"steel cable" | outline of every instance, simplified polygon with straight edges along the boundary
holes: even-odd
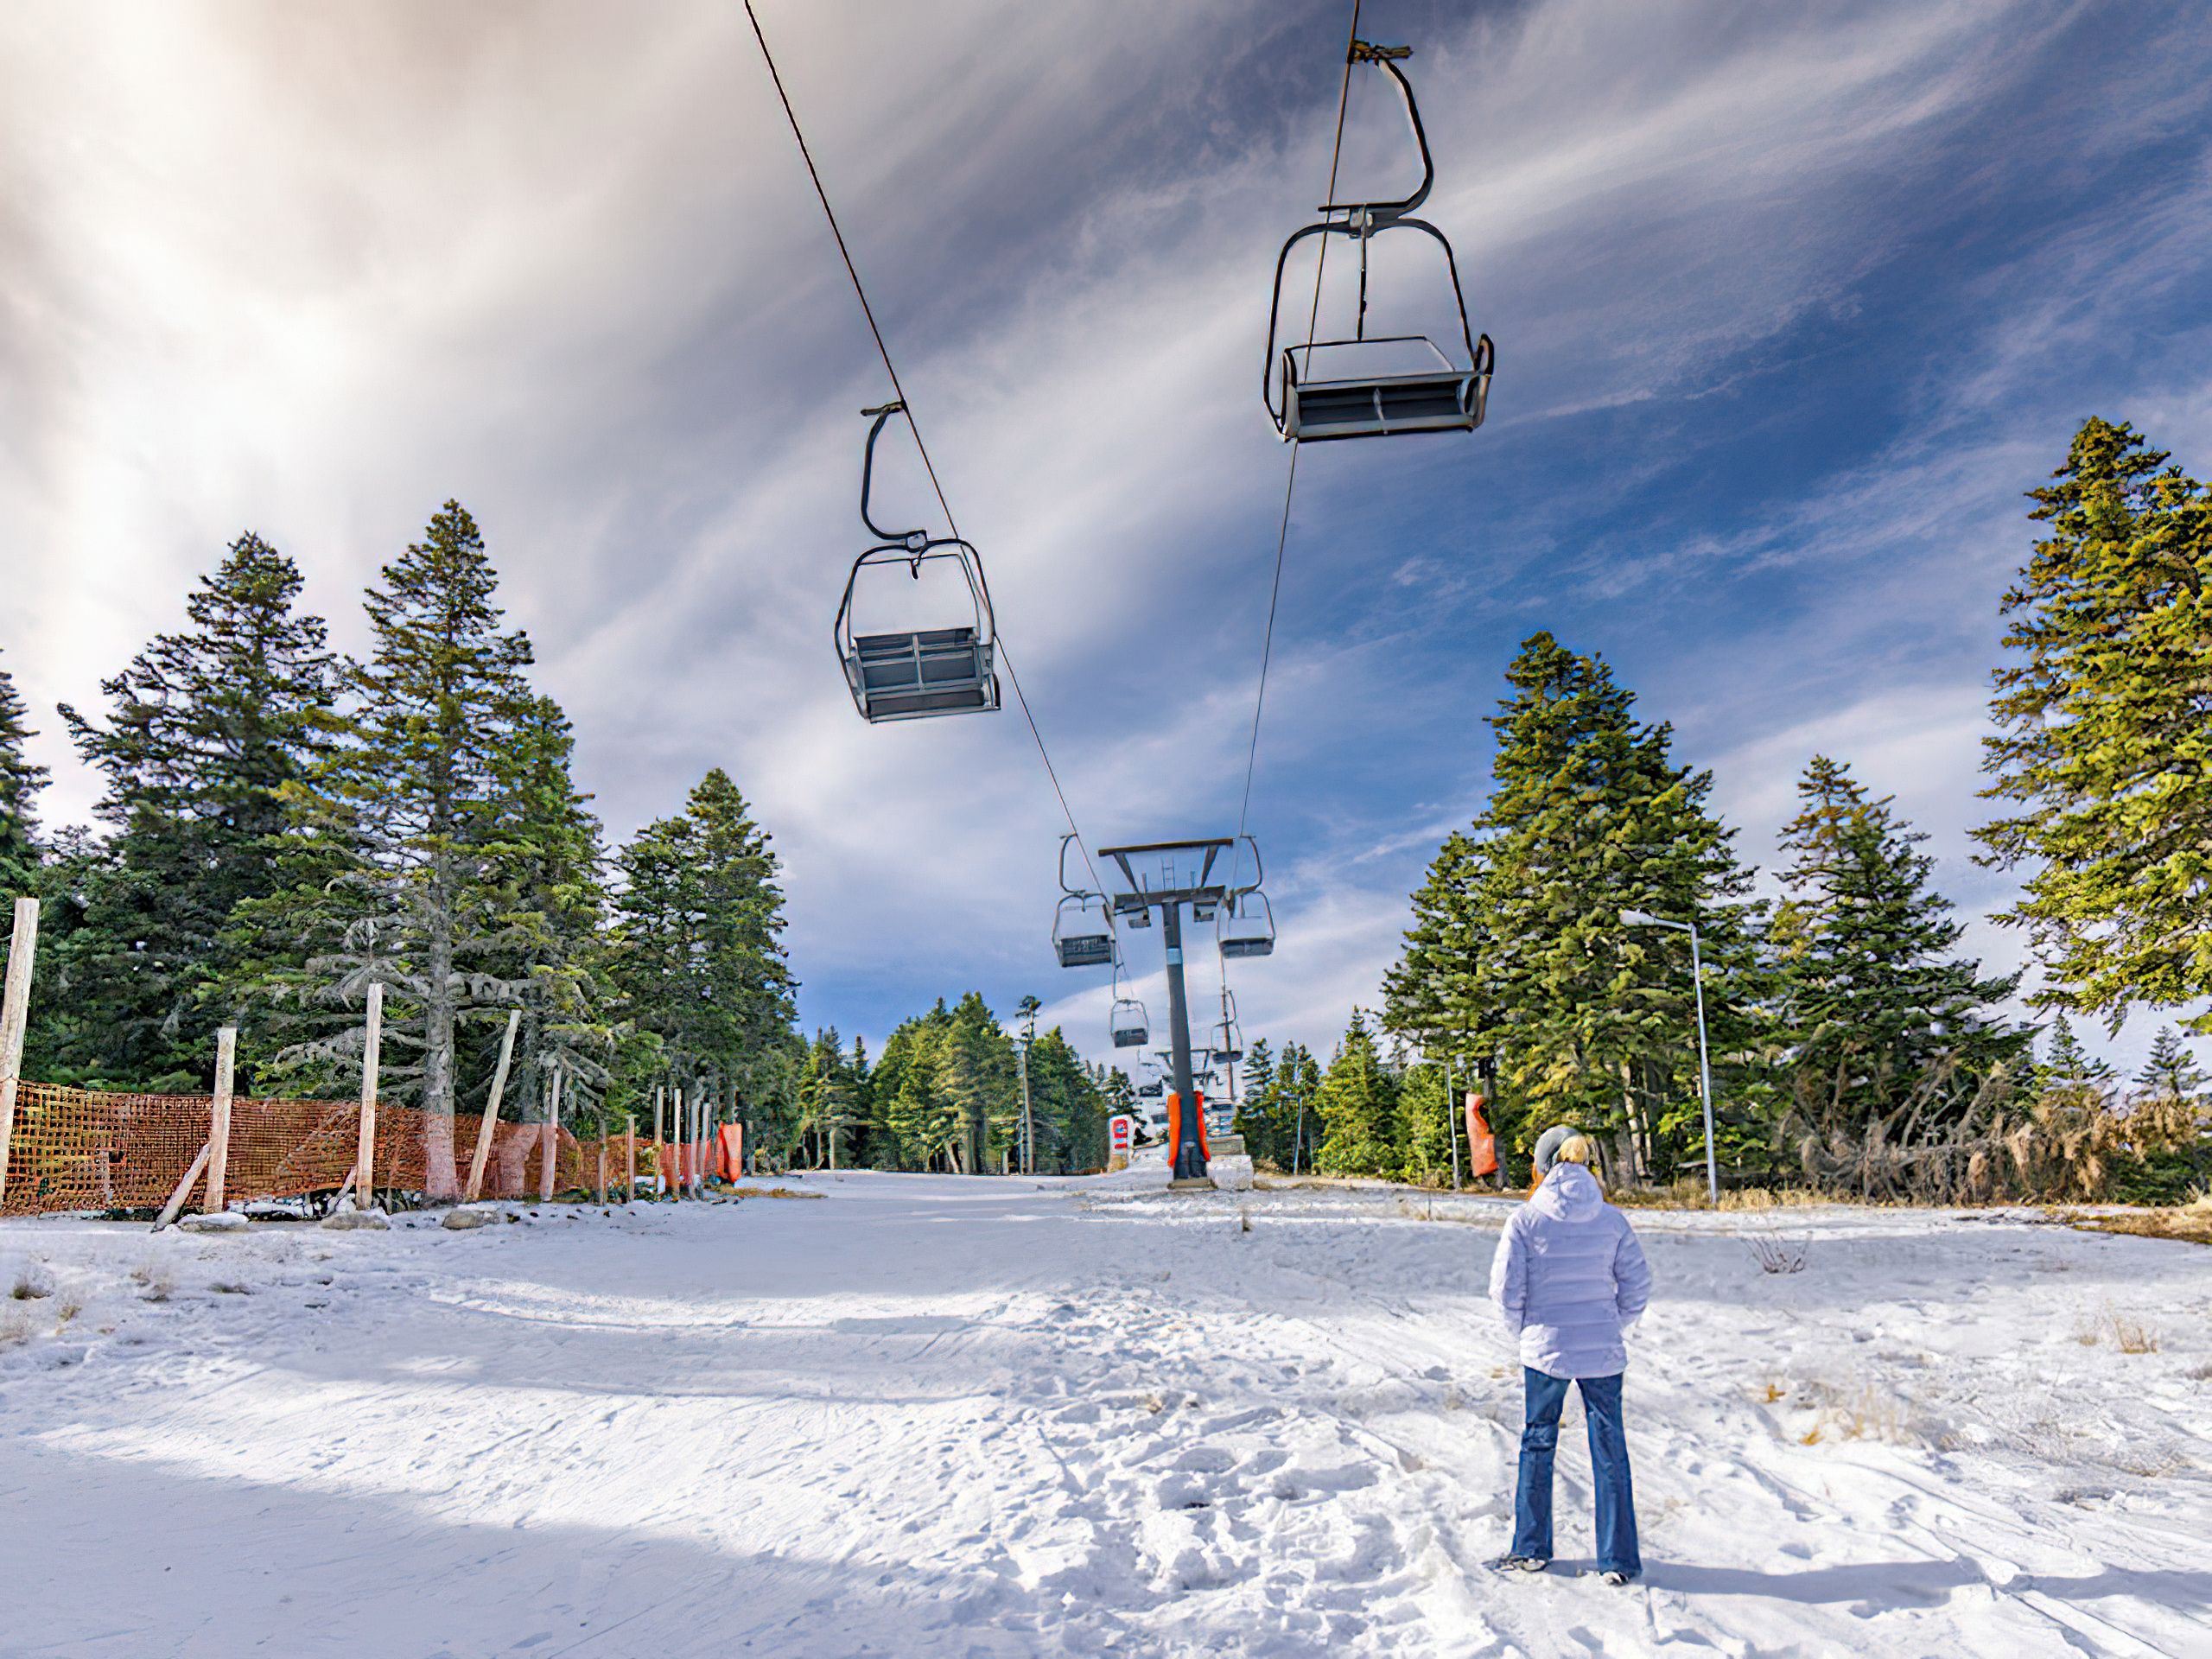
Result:
[[[751,0],[745,0],[745,11],[861,309],[894,392],[900,402],[933,490],[954,537],[961,534],[868,298]],[[1096,891],[1103,894],[1103,887],[1077,823],[1037,721],[1027,701],[1009,652],[994,628],[994,644],[1045,767],[1055,795]],[[971,549],[980,577],[983,571],[982,554]],[[1117,934],[1110,908],[1106,914],[1109,931]]]

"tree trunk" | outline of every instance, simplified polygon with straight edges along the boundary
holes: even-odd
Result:
[[[448,854],[434,855],[431,869],[425,976],[425,1039],[423,1098],[426,1197],[436,1202],[458,1198],[461,1188],[454,1148],[454,922],[451,868]]]

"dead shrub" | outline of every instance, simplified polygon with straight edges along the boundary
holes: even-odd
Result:
[[[55,1287],[52,1274],[42,1263],[33,1262],[26,1264],[18,1270],[10,1292],[12,1299],[17,1300],[41,1300],[54,1295]]]

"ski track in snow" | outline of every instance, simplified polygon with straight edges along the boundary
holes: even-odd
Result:
[[[1655,1307],[1633,1338],[1626,1399],[1648,1578],[1623,1591],[1594,1578],[1580,1404],[1570,1403],[1560,1450],[1560,1570],[1532,1580],[1489,1570],[1510,1535],[1520,1370],[1483,1294],[1504,1202],[1407,1198],[1388,1188],[1167,1196],[1144,1173],[1046,1183],[862,1174],[805,1179],[827,1200],[538,1210],[523,1223],[454,1234],[417,1217],[379,1236],[273,1224],[221,1239],[56,1218],[0,1226],[0,1289],[43,1274],[54,1294],[0,1302],[0,1542],[17,1592],[0,1646],[7,1656],[374,1653],[386,1659],[728,1655],[2212,1655],[2212,1253],[2168,1242],[2082,1234],[2020,1217],[1825,1209],[1751,1216],[1634,1212],[1655,1272]],[[1745,1239],[1775,1232],[1808,1253],[1802,1274],[1762,1274]],[[2120,1352],[2114,1318],[2152,1327],[2158,1351]]]

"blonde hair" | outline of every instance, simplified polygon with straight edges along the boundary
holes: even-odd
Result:
[[[1554,1154],[1554,1163],[1569,1162],[1589,1167],[1594,1160],[1596,1147],[1589,1137],[1578,1134],[1568,1137],[1557,1147]]]

